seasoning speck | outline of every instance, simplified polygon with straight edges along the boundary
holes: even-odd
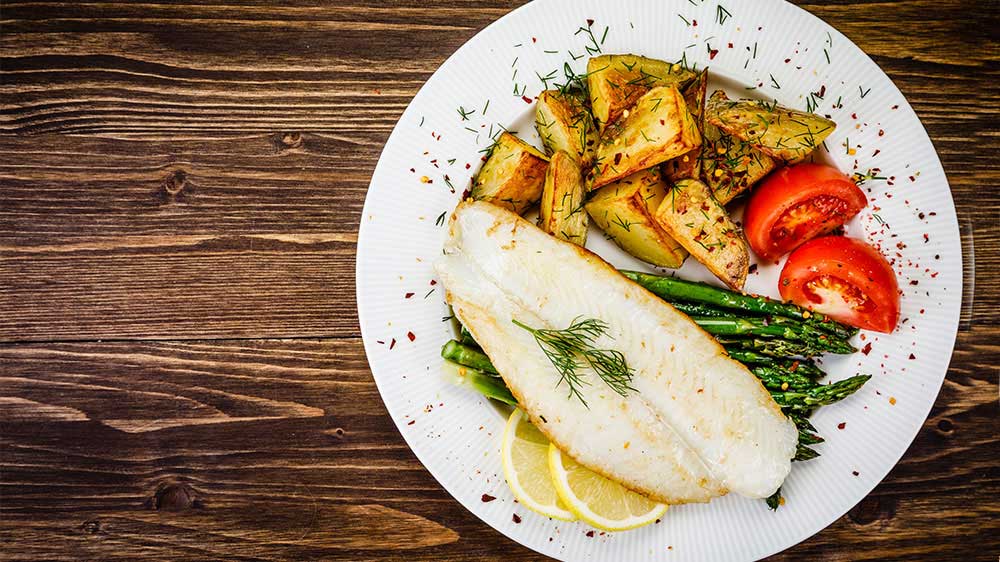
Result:
[[[516,524],[520,524],[522,520],[520,516],[516,513],[512,515],[512,521]]]
[[[592,529],[585,534],[588,538],[590,538],[594,537],[595,533]]]
[[[889,400],[890,405],[895,405],[896,403],[897,402],[895,397],[890,397]]]
[[[414,341],[416,337],[414,333],[412,332],[408,332],[407,335],[408,338],[411,342]]]
[[[495,497],[484,493],[481,498],[482,503],[488,503],[495,500],[497,498]]]
[[[846,422],[842,422],[838,424],[837,428],[840,430],[841,430],[845,429],[846,425]]]

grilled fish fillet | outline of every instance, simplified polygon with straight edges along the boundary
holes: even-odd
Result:
[[[457,316],[481,345],[534,424],[559,448],[583,465],[657,501],[673,504],[707,501],[731,491],[754,499],[772,495],[789,473],[798,433],[756,378],[743,365],[728,358],[721,346],[680,312],[627,279],[593,253],[548,235],[516,214],[484,202],[462,202],[453,215],[443,257],[434,265]],[[579,317],[603,320],[609,330],[594,343],[600,348],[619,350],[634,370],[633,391],[619,396],[588,368],[582,372],[590,383],[581,390],[587,404],[569,396],[567,384],[557,385],[560,376],[529,332],[512,323],[512,319],[536,328],[564,329]]]

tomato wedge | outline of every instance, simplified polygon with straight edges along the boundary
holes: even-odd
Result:
[[[781,297],[814,311],[825,314],[839,321],[859,328],[888,333],[893,332],[898,320],[900,307],[898,285],[894,272],[883,256],[873,247],[861,240],[838,236],[830,236],[812,240],[802,245],[790,255],[781,272],[779,286]]]
[[[809,240],[832,231],[845,223],[867,205],[867,198],[850,178],[831,166],[809,163],[804,163],[784,168],[770,175],[756,188],[747,205],[744,216],[744,227],[749,244],[756,254],[766,260],[773,260],[789,252]]]

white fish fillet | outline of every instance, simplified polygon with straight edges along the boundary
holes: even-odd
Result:
[[[464,202],[454,211],[444,255],[435,266],[457,316],[478,341],[533,422],[557,446],[585,466],[663,503],[705,502],[730,491],[759,499],[771,495],[788,475],[798,433],[751,372],[727,356],[719,344],[684,315],[618,273],[596,255],[548,235],[514,213],[483,202]],[[589,370],[584,376],[592,383],[582,389],[587,405],[569,396],[565,383],[557,387],[559,375],[530,333],[512,323],[513,318],[534,328],[565,328],[577,317],[600,319],[610,328],[596,343],[600,348],[620,350],[636,373],[631,385],[637,390],[622,398]]]

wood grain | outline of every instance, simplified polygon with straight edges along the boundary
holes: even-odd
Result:
[[[484,525],[447,495],[411,454],[383,407],[364,359],[354,301],[354,248],[367,184],[388,134],[416,91],[455,48],[521,2],[493,0],[375,1],[165,0],[161,2],[4,2],[0,8],[0,314],[0,560],[543,560]],[[996,461],[1000,345],[1000,172],[996,163],[1000,68],[996,6],[969,0],[844,0],[798,3],[842,31],[873,57],[902,90],[929,131],[951,182],[966,248],[967,280],[961,331],[946,383],[922,431],[901,462],[874,492],[835,524],[774,560],[987,560],[1000,553],[1000,473]]]

